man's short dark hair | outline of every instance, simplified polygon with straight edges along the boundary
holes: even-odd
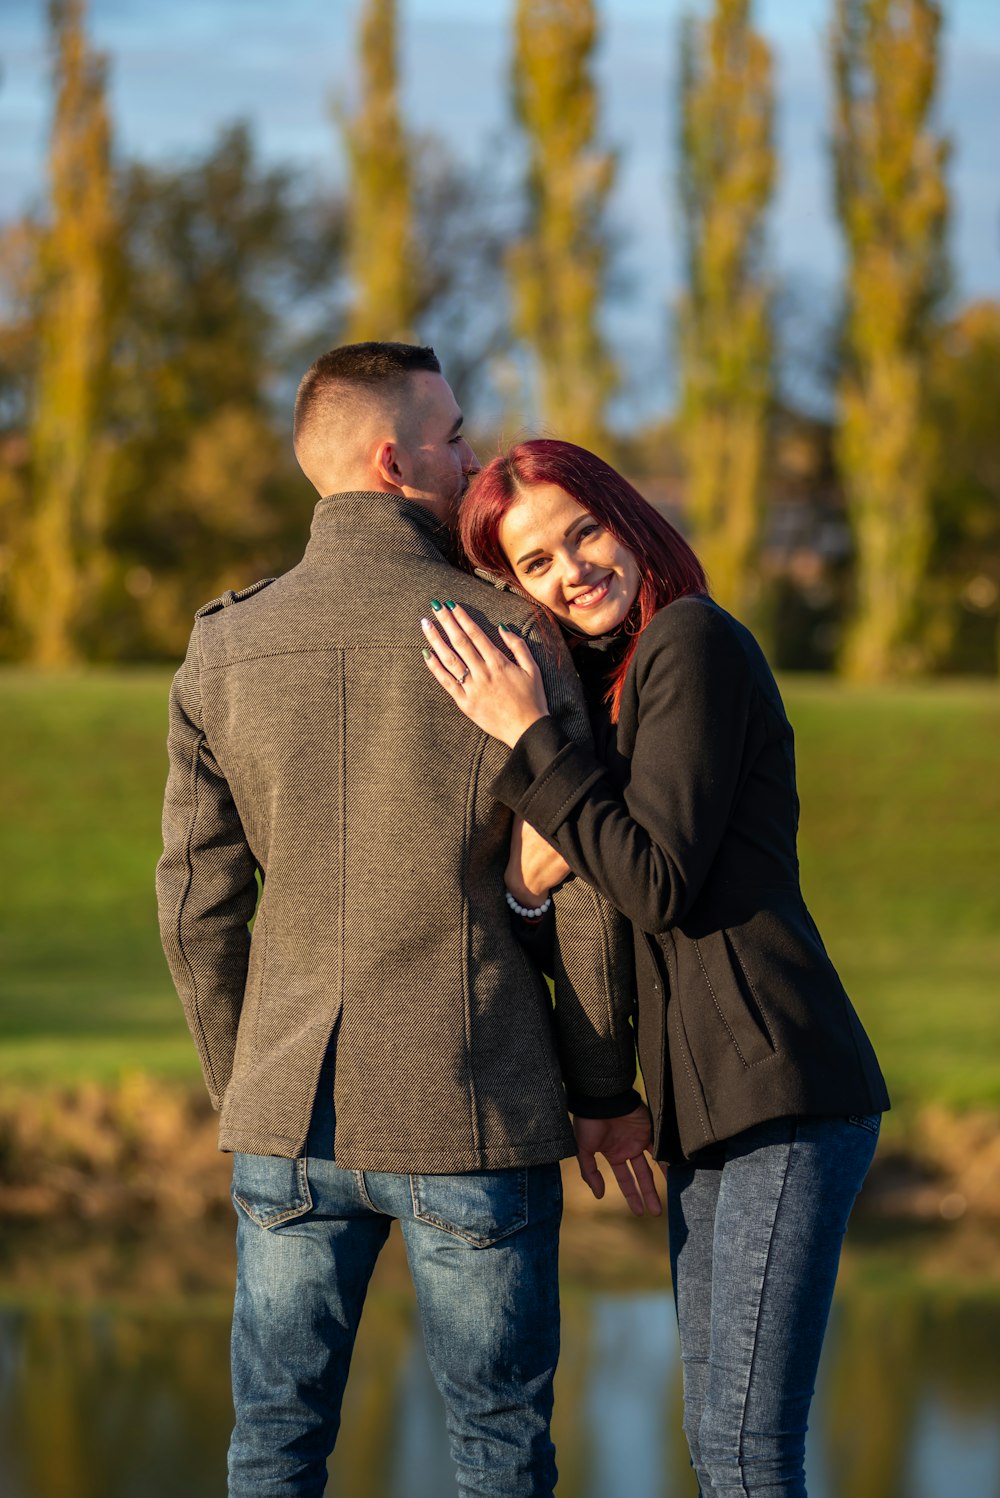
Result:
[[[411,373],[420,372],[441,373],[441,365],[432,347],[401,343],[371,341],[340,346],[320,356],[302,378],[295,400],[293,430],[297,438],[316,407],[333,387],[373,387],[398,380]]]

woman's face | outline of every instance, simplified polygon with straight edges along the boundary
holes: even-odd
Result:
[[[641,580],[634,556],[561,487],[550,483],[522,490],[500,525],[500,543],[522,588],[560,620],[581,633],[598,636],[618,628],[626,618],[637,595]]]

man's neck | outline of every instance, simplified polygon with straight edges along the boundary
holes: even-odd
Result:
[[[358,475],[336,474],[326,479],[325,487],[313,482],[321,498],[343,493],[383,493],[401,498],[405,497],[398,488],[386,484],[385,481],[369,472]]]

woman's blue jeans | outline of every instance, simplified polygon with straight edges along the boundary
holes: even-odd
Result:
[[[684,1379],[684,1429],[703,1498],[806,1498],[804,1455],[808,1416],[848,1218],[875,1151],[881,1118],[873,1116],[845,1118],[782,1118],[757,1126],[668,1171],[668,1216],[671,1261]]]
[[[236,1154],[232,1189],[238,1215],[238,1270],[232,1341],[232,1371],[236,1421],[229,1454],[229,1498],[312,1498],[325,1490],[327,1459],[336,1439],[351,1355],[371,1273],[394,1218],[401,1224],[430,1366],[443,1398],[460,1494],[483,1498],[550,1498],[557,1478],[550,1429],[553,1378],[560,1348],[557,1255],[562,1202],[559,1165],[457,1175],[398,1175],[340,1169],[332,1159],[310,1154],[300,1160]]]

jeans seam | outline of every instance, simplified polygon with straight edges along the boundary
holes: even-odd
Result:
[[[745,1430],[750,1388],[752,1384],[759,1344],[760,1319],[772,1258],[777,1221],[785,1193],[798,1131],[798,1120],[792,1118],[793,1135],[789,1145],[779,1194],[772,1218],[767,1255],[761,1280],[755,1319],[753,1349],[751,1355],[744,1393],[740,1418],[738,1454],[741,1476],[741,1489],[745,1496],[747,1491],[743,1479]]]
[[[353,1172],[359,1192],[365,1203],[372,1212],[378,1213],[379,1209],[375,1205],[368,1193],[364,1170],[358,1169]]]

